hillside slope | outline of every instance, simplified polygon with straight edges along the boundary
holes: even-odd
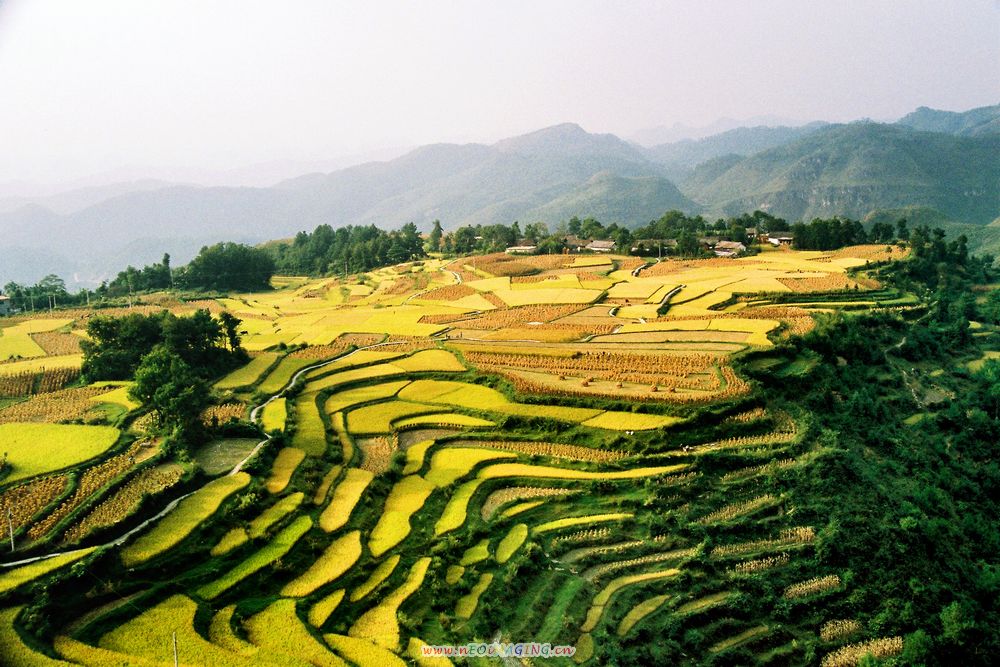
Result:
[[[900,119],[896,124],[922,131],[939,132],[963,136],[984,136],[994,134],[1000,134],[1000,104],[973,109],[965,112],[956,112],[937,110],[926,107],[921,107]]]
[[[985,224],[995,218],[1000,206],[1000,137],[966,138],[937,133],[917,132],[902,127],[871,123],[830,126],[791,143],[742,159],[720,169],[718,162],[702,165],[682,187],[684,193],[714,213],[728,215],[759,208],[789,219],[806,219],[818,216],[844,215],[861,218],[874,209],[916,205],[933,207],[962,222]]]

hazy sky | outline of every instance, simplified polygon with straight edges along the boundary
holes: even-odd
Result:
[[[415,0],[407,2],[296,0],[284,2],[197,0],[0,0],[0,181],[62,181],[125,167],[231,168],[273,160],[316,160],[377,149],[442,141],[487,141],[565,121],[576,121],[592,132],[628,133],[662,124],[706,125],[720,117],[745,118],[769,113],[803,120],[893,119],[921,105],[956,110],[1000,102],[1000,3],[993,1],[851,1],[687,2],[499,0],[492,2]]]

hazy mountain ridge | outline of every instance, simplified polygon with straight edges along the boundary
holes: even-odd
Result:
[[[108,277],[128,263],[142,264],[170,251],[178,265],[190,259],[202,244],[224,240],[259,241],[290,236],[320,225],[373,224],[390,229],[410,221],[427,230],[435,218],[450,229],[461,225],[544,221],[552,227],[576,214],[635,227],[673,208],[714,218],[761,208],[790,220],[842,214],[859,218],[879,210],[921,205],[942,212],[950,221],[986,225],[1000,214],[1000,134],[983,133],[991,123],[980,109],[966,115],[920,109],[896,124],[861,122],[843,125],[738,128],[712,137],[645,149],[609,134],[590,134],[576,124],[566,123],[491,144],[432,144],[389,161],[372,162],[328,173],[307,174],[266,188],[175,186],[126,192],[65,215],[34,205],[0,213],[0,246],[6,255],[0,280],[32,280],[52,271],[93,280]],[[916,122],[945,124],[952,132],[923,132],[909,127]]]
[[[719,167],[718,161],[700,166],[681,189],[689,197],[704,204],[710,212],[725,215],[760,208],[790,219],[843,215],[861,218],[874,209],[927,205],[945,213],[954,220],[986,225],[1000,209],[1000,135],[974,138],[915,131],[902,126],[861,122],[826,127],[798,140]]]
[[[748,156],[758,152],[783,145],[812,133],[827,124],[822,122],[815,122],[807,125],[794,127],[782,126],[772,127],[762,126],[737,128],[712,136],[696,140],[684,140],[673,143],[663,144],[648,148],[645,152],[650,159],[666,167],[671,176],[680,182],[689,176],[692,170],[709,160],[728,155]]]
[[[921,107],[900,119],[897,124],[917,130],[952,134],[960,136],[968,136],[973,137],[1000,134],[1000,105],[993,105],[969,110],[964,112],[957,112],[937,110],[926,107]]]

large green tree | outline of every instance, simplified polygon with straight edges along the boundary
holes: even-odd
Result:
[[[158,424],[188,434],[198,430],[200,425],[199,417],[202,409],[208,403],[210,392],[208,385],[180,356],[163,345],[158,345],[144,357],[135,373],[135,382],[129,390],[130,396],[153,409]]]

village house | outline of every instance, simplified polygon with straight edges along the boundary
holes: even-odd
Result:
[[[746,251],[746,247],[743,243],[736,241],[718,241],[715,245],[713,249],[715,255],[721,257],[734,257]]]
[[[516,245],[514,246],[510,246],[505,249],[505,253],[513,255],[515,254],[526,255],[536,254],[537,250],[537,245]]]
[[[776,246],[787,245],[791,245],[794,240],[792,236],[783,235],[781,236],[769,236],[768,241],[771,245]]]
[[[4,295],[0,295],[0,316],[12,314],[11,313],[13,309],[12,304],[10,297]]]
[[[631,250],[632,254],[646,255],[660,255],[662,251],[668,253],[676,248],[678,243],[676,239],[640,239],[634,241]]]
[[[593,252],[613,252],[616,246],[616,242],[612,240],[593,240],[584,247]]]
[[[567,235],[562,238],[563,247],[570,252],[578,252],[580,249],[585,247],[589,241],[580,238],[574,235]]]

